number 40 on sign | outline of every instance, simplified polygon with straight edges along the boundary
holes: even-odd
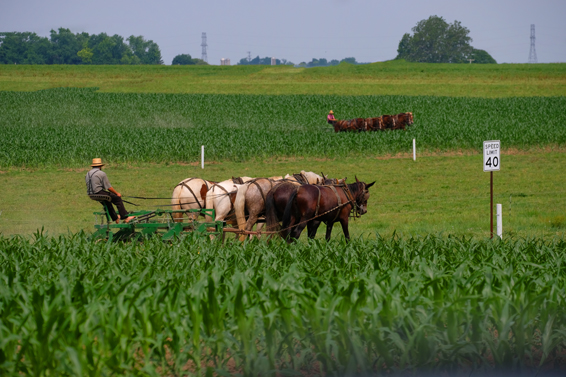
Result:
[[[494,141],[484,141],[483,146],[483,172],[497,171],[501,170],[500,169],[500,143],[499,139]]]

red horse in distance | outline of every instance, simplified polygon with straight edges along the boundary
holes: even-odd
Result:
[[[380,117],[368,118],[357,118],[349,120],[336,120],[331,123],[333,126],[335,132],[354,132],[371,131],[400,130],[405,130],[407,126],[413,125],[414,121],[412,112],[407,112],[394,115],[384,115]]]

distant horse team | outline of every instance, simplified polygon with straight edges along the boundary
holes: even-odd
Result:
[[[369,118],[358,118],[347,120],[335,120],[329,119],[328,121],[333,127],[335,132],[345,132],[352,131],[356,132],[369,131],[402,130],[405,130],[407,126],[413,125],[413,116],[412,112],[407,112],[394,115],[383,115],[379,117]]]
[[[349,239],[348,220],[351,216],[359,217],[367,212],[368,189],[376,182],[368,184],[357,180],[352,184],[347,184],[345,179],[333,179],[310,172],[301,171],[299,174],[265,178],[240,177],[219,182],[208,181],[201,178],[188,178],[180,182],[174,189],[171,202],[173,209],[215,209],[215,220],[223,220],[228,224],[237,226],[240,234],[239,238],[243,241],[246,237],[259,236],[265,221],[269,234],[279,234],[290,242],[298,238],[306,226],[309,238],[314,238],[318,228],[323,221],[327,225],[326,240],[330,239],[333,224],[339,222],[346,238]],[[182,221],[183,214],[177,214],[176,221]],[[251,231],[256,224],[256,232]],[[193,214],[193,219],[198,215]],[[207,217],[207,221],[213,220]]]

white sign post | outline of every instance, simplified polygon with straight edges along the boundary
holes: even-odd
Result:
[[[490,226],[491,238],[493,238],[493,171],[500,171],[500,140],[493,140],[491,141],[484,141],[483,146],[483,172],[490,172]]]

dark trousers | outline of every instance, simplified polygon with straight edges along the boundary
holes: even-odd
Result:
[[[102,190],[95,194],[100,195],[109,195],[111,198],[111,203],[115,205],[118,210],[121,219],[125,219],[128,217],[128,213],[125,208],[122,198],[118,196],[111,192],[107,192]],[[112,220],[112,221],[116,221],[118,218],[113,206],[107,202],[108,207],[108,211]]]

